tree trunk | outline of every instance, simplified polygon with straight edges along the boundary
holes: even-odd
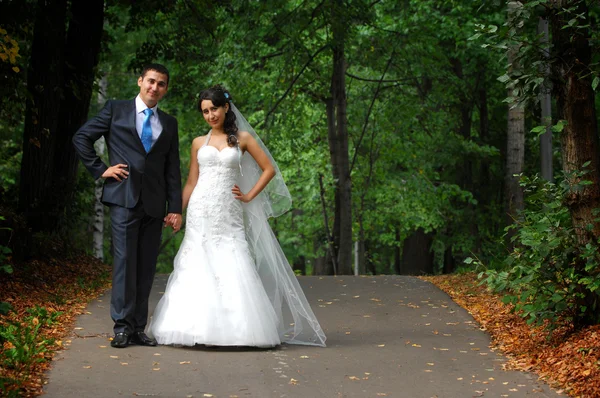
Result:
[[[541,123],[546,126],[546,132],[539,137],[540,145],[540,165],[542,178],[548,181],[553,181],[553,161],[552,132],[551,127],[552,123],[551,102],[551,87],[546,86],[542,86],[540,92]],[[538,34],[542,35],[540,40],[543,49],[544,57],[548,60],[548,20],[540,17],[538,25]],[[549,68],[548,63],[540,66],[542,72],[545,76],[549,76]]]
[[[347,118],[347,103],[345,81],[346,64],[345,57],[345,27],[343,15],[345,6],[343,0],[335,0],[332,5],[333,57],[333,66],[331,86],[331,90],[335,111],[335,131],[339,148],[337,152],[338,179],[336,183],[338,187],[339,199],[339,207],[336,211],[340,218],[339,227],[339,243],[337,256],[338,274],[343,275],[352,275],[352,222],[351,189],[350,167]]]
[[[332,275],[337,275],[337,258],[335,248],[335,243],[332,235],[329,229],[329,224],[328,219],[327,208],[325,198],[325,192],[322,180],[323,180],[323,175],[319,175],[320,193],[324,223],[325,233],[327,240],[327,254],[325,257],[326,261],[331,262]]]
[[[313,261],[313,275],[333,275],[333,263],[328,257],[327,253],[329,252],[326,246],[325,248],[324,253],[321,257],[316,257]],[[325,241],[322,236],[316,236],[313,242],[314,252],[319,252],[323,250],[323,246]]]
[[[292,267],[294,271],[298,271],[302,275],[306,275],[306,258],[303,256],[299,256],[294,262]]]
[[[67,0],[38,0],[30,64],[28,69],[27,86],[30,96],[26,105],[20,180],[19,210],[25,214],[28,228],[33,232],[47,229],[47,215],[50,202],[43,196],[48,192],[53,178],[52,169],[58,124],[63,82],[63,64],[65,40],[65,23],[67,8]]]
[[[328,98],[326,101],[326,112],[328,132],[328,139],[332,174],[334,182],[334,218],[331,233],[333,256],[337,260],[340,237],[340,224],[341,216],[339,184],[339,168],[338,164],[339,158],[339,143],[336,131],[335,110],[335,102],[333,98]],[[337,268],[335,265],[333,268]],[[323,192],[323,187],[321,189]]]
[[[370,272],[373,275],[377,275],[377,271],[376,266],[372,258],[369,254],[370,252],[369,241],[365,241],[364,244],[365,255],[366,267],[366,272]]]
[[[444,252],[444,259],[443,272],[444,274],[448,274],[453,273],[456,267],[456,262],[454,257],[452,253],[452,248],[447,248]]]
[[[524,145],[525,141],[524,128],[524,109],[520,106],[508,110],[507,146],[506,161],[505,188],[505,206],[507,218],[507,224],[512,224],[514,219],[518,218],[518,213],[523,209],[524,205],[523,191],[519,185],[519,176],[514,176],[523,173],[524,161]]]
[[[365,237],[364,226],[362,217],[359,222],[359,231],[357,243],[357,261],[358,267],[357,274],[362,275],[366,274],[366,258]]]
[[[353,272],[355,276],[358,276],[359,274],[359,269],[358,271],[359,265],[359,243],[357,239],[354,243],[354,255]]]
[[[59,121],[55,139],[56,153],[54,157],[52,183],[45,195],[45,200],[51,201],[49,212],[46,216],[49,228],[54,229],[65,220],[65,209],[72,200],[77,171],[78,159],[72,143],[73,134],[87,121],[88,117],[95,75],[95,69],[99,61],[99,57],[104,18],[104,0],[88,0],[84,2],[77,1],[71,2],[70,17],[63,70],[64,80],[64,89],[62,98],[60,102]]]
[[[23,144],[20,184],[19,209],[25,214],[30,232],[41,231],[51,232],[56,230],[61,220],[66,219],[65,211],[71,199],[76,179],[77,158],[71,142],[72,135],[87,120],[95,66],[97,65],[104,20],[104,0],[93,0],[85,2],[68,2],[64,0],[38,0],[30,66],[28,72],[28,90],[31,95],[27,103]],[[69,28],[66,32],[67,20]]]
[[[489,157],[485,157],[478,160],[479,167],[475,166],[475,170],[478,170],[477,183],[473,193],[478,203],[477,207],[480,209],[496,205],[494,199],[498,191],[498,187],[488,183],[492,178],[491,171],[491,162]],[[488,82],[486,76],[487,64],[481,63],[478,68],[482,71],[479,79],[477,104],[479,115],[479,145],[494,145],[490,140],[490,128],[488,102]],[[448,247],[444,258],[444,273],[448,273],[453,272],[456,263],[452,253],[452,247]],[[476,245],[478,252],[481,245],[482,235],[477,226]]]
[[[519,184],[519,176],[523,171],[524,165],[525,125],[524,127],[525,115],[524,110],[522,106],[516,103],[509,103],[507,133],[507,144],[505,174],[505,201],[504,205],[505,209],[506,224],[511,225],[518,217],[519,212],[524,208],[524,200],[523,191]],[[516,64],[515,55],[518,49],[513,47],[508,50],[509,71],[517,70],[520,67]],[[509,2],[508,9],[508,16],[509,20],[513,18],[514,9],[519,6],[514,2]],[[507,237],[507,245],[512,248],[511,238],[514,233],[511,229]],[[508,95],[511,96],[510,90]]]
[[[590,33],[588,28],[578,26],[578,23],[589,23],[589,11],[584,1],[575,1],[553,0],[552,5],[556,6],[551,15],[552,37],[553,48],[559,61],[553,74],[553,90],[556,96],[558,111],[567,122],[561,134],[562,166],[566,175],[586,170],[586,174],[576,177],[569,182],[575,186],[570,192],[566,202],[569,209],[579,249],[584,252],[588,243],[597,244],[600,238],[600,224],[594,211],[600,208],[600,166],[597,118],[595,104],[595,95],[591,85],[590,64],[592,60],[592,52],[589,41]],[[578,304],[580,308],[586,307],[585,311],[574,319],[575,327],[596,324],[600,321],[598,313],[600,298],[599,294],[582,287],[581,291],[583,297]],[[574,27],[569,24],[570,15],[562,12],[562,8],[576,6],[575,15],[581,15],[584,22],[577,22]],[[585,269],[586,265],[582,260],[575,264],[578,273],[582,275],[590,274],[596,276],[599,271],[596,267],[588,273]],[[587,185],[579,185],[582,181],[586,181]]]
[[[402,257],[401,248],[399,244],[400,242],[400,233],[399,229],[396,229],[395,238],[396,236],[396,242],[397,244],[394,248],[394,265],[393,269],[395,274],[401,274],[402,270],[401,271]]]
[[[464,86],[458,95],[458,108],[460,116],[459,134],[463,137],[465,142],[473,141],[471,133],[472,127],[472,117],[475,104],[474,95],[470,93],[468,81],[464,74],[463,63],[459,58],[451,58],[450,60],[454,74],[462,81]],[[463,155],[462,168],[458,170],[456,178],[460,187],[464,190],[472,193],[478,200],[479,190],[474,188],[473,167],[473,156],[467,153]],[[479,237],[478,228],[476,222],[474,205],[467,203],[465,210],[465,215],[462,222],[467,226],[471,235],[475,237]],[[481,76],[476,79],[480,80]],[[478,243],[475,247],[479,247]]]
[[[426,234],[422,229],[418,229],[404,241],[402,253],[402,262],[400,272],[401,275],[414,275],[433,274],[434,255],[431,250],[431,246],[433,239],[431,233]]]
[[[488,101],[487,82],[484,74],[481,78],[479,88],[478,104],[479,110],[479,135],[481,144],[485,145],[489,145],[489,118]],[[480,172],[480,181],[485,182],[486,187],[489,180],[490,182],[489,168],[490,170],[490,161],[487,159],[483,159],[481,163]],[[485,64],[480,67],[485,71]]]
[[[567,123],[560,136],[561,140],[563,169],[567,174],[576,171],[588,170],[587,174],[581,178],[592,183],[572,191],[568,203],[572,220],[580,247],[592,241],[597,242],[600,237],[600,224],[593,213],[594,209],[600,208],[600,166],[597,119],[595,105],[595,95],[591,85],[591,76],[588,71],[592,55],[588,36],[583,28],[568,28],[567,16],[557,11],[553,16],[552,25],[552,36],[553,46],[558,53],[558,59],[562,61],[557,66],[555,81],[553,88],[561,112]],[[584,2],[579,2],[577,14],[581,14],[588,18],[588,10]],[[554,1],[560,8],[574,4],[574,1]],[[588,231],[588,224],[593,227]],[[589,162],[589,167],[583,166]]]

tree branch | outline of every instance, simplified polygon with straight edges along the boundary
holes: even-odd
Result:
[[[301,76],[309,65],[314,59],[317,55],[330,46],[326,44],[314,53],[307,61],[300,71],[294,78],[287,89],[284,93],[278,100],[265,116],[265,120],[277,109],[279,105],[288,94],[291,90],[296,82]]]
[[[184,0],[184,2],[187,7],[192,13],[195,18],[198,22],[198,25],[202,27],[205,32],[209,34],[212,38],[213,40],[216,39],[216,38],[212,30],[208,29],[205,28],[206,24],[206,19],[202,17],[202,16],[196,7],[188,0]]]
[[[313,9],[310,20],[302,27],[294,30],[294,34],[298,35],[304,32],[304,30],[310,26],[312,22],[317,16],[317,11],[321,8],[325,1],[323,0]],[[284,20],[286,25],[290,20],[293,20],[292,15],[297,11],[303,7],[306,1],[304,1],[297,6],[297,7],[281,18],[282,22]],[[275,19],[271,20],[273,25],[273,29],[280,33],[284,36],[289,38],[293,40],[290,36],[285,33],[280,27],[279,23]],[[272,33],[270,31],[268,34]]]
[[[323,175],[319,173],[319,178],[320,192],[321,202],[323,210],[325,232],[327,236],[328,246],[328,250],[330,254],[333,266],[334,271],[334,275],[337,275],[337,257],[334,248],[334,240],[330,232],[329,227],[326,204],[324,194],[325,196],[325,192],[323,184]]]
[[[361,134],[357,144],[354,149],[354,153],[350,167],[350,175],[352,171],[357,157],[360,146],[365,135],[369,120],[372,109],[381,89],[382,83],[384,82],[384,78],[390,66],[395,54],[395,51],[392,52],[380,79],[379,78],[378,84],[370,104],[366,115],[365,120]]]
[[[373,79],[364,78],[354,75],[350,73],[346,72],[346,76],[350,77],[350,78],[362,81],[370,82],[383,83],[396,83],[408,81],[411,81],[419,77],[413,77],[402,79],[391,80]]]

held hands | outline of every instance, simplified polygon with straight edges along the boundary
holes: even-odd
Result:
[[[235,199],[242,201],[243,203],[247,203],[251,201],[251,197],[250,199],[247,194],[242,193],[242,192],[238,185],[234,185],[233,189],[232,187],[232,192],[233,194]]]
[[[169,213],[164,219],[165,224],[164,226],[165,228],[169,226],[172,227],[174,233],[178,232],[181,228],[182,224],[182,216],[181,214],[173,213]]]
[[[129,173],[127,169],[129,165],[123,164],[118,164],[110,167],[103,173],[101,177],[106,179],[107,178],[113,178],[120,182],[128,177]]]

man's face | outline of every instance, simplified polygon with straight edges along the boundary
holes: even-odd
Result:
[[[168,81],[166,75],[153,70],[146,71],[145,77],[139,77],[138,81],[138,85],[140,88],[140,96],[143,102],[150,108],[155,106],[166,93],[168,88]]]

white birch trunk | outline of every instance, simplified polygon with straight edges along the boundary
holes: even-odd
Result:
[[[505,214],[507,218],[507,224],[512,224],[514,219],[516,219],[520,210],[524,209],[524,202],[523,191],[519,183],[519,177],[515,176],[522,173],[524,168],[525,140],[525,112],[523,107],[517,103],[510,103],[508,111],[507,136],[506,164],[505,179]],[[516,54],[519,48],[511,47],[508,51],[508,58],[510,65],[510,70],[518,69],[519,67],[516,61]],[[516,2],[508,2],[508,16],[509,20],[513,17],[513,13],[520,4]],[[511,95],[510,89],[508,95]]]
[[[354,275],[357,276],[360,274],[359,269],[360,269],[359,254],[359,243],[358,239],[355,243],[354,252]]]
[[[101,201],[103,183],[104,179],[100,178],[95,182],[94,222],[93,223],[93,255],[100,260],[104,260],[104,206]],[[100,89],[97,100],[100,105],[104,102],[107,85],[106,76],[103,76],[100,82]],[[95,148],[98,155],[102,158],[105,152],[105,141],[103,136],[95,144]]]

